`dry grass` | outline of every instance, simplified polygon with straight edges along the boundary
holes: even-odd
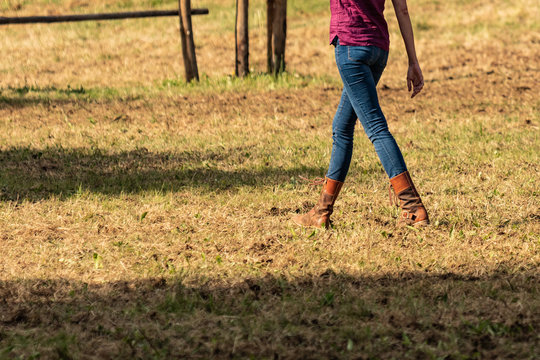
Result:
[[[228,77],[232,70],[232,1],[200,1],[193,6],[209,8],[212,15],[195,19],[200,69],[207,75],[199,85],[183,85],[176,24],[174,19],[2,28],[0,75],[0,340],[0,358],[453,358],[537,358],[540,321],[539,283],[540,243],[538,65],[540,61],[538,10],[533,1],[410,1],[427,86],[423,95],[410,102],[404,87],[405,59],[394,21],[390,21],[393,44],[390,62],[380,85],[381,103],[434,223],[426,230],[394,227],[397,210],[388,205],[386,177],[366,136],[358,130],[351,173],[336,206],[333,231],[315,231],[296,228],[288,219],[313,204],[318,192],[298,178],[324,175],[331,150],[330,125],[341,89],[326,36],[328,17],[325,0],[290,1],[289,74],[276,80],[259,74],[242,81]],[[57,13],[174,6],[175,1],[136,2],[96,1],[0,1],[3,14]],[[254,1],[252,23],[252,62],[255,73],[265,70],[262,1]]]

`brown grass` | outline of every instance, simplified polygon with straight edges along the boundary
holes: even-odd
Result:
[[[176,24],[174,19],[2,28],[0,75],[0,358],[400,358],[533,358],[538,357],[540,208],[538,197],[539,131],[538,70],[540,55],[536,7],[532,1],[454,2],[410,1],[427,88],[419,98],[410,102],[403,85],[406,62],[393,19],[391,60],[380,84],[381,104],[432,217],[433,225],[422,231],[394,227],[397,211],[388,204],[387,180],[366,136],[358,129],[351,173],[336,206],[333,231],[315,231],[297,228],[288,219],[313,205],[318,191],[298,178],[324,175],[331,147],[330,126],[341,89],[326,36],[328,15],[319,1],[291,2],[288,60],[289,74],[277,80],[260,75],[241,81],[232,79],[232,32],[225,31],[233,17],[231,1],[224,2],[198,1],[194,6],[209,7],[212,15],[195,19],[200,70],[209,76],[198,85],[183,85]],[[121,9],[117,2],[10,2],[1,3],[8,14]],[[264,71],[264,15],[261,1],[253,3],[252,64],[255,72]],[[133,4],[133,8],[147,8],[148,2]],[[168,9],[174,2],[158,5]]]

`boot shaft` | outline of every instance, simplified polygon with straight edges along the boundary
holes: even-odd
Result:
[[[319,228],[323,227],[327,229],[330,225],[330,216],[333,212],[333,206],[344,183],[327,178],[325,178],[319,199],[317,203],[308,213],[296,216],[292,219],[298,224],[304,226],[311,226]]]
[[[395,197],[398,199],[398,206],[402,209],[402,213],[400,221],[410,225],[427,225],[429,221],[427,213],[420,197],[416,189],[408,171],[407,171],[390,179],[390,185],[394,192]]]
[[[327,178],[325,179],[319,200],[316,206],[317,208],[317,213],[322,216],[330,216],[333,212],[333,206],[341,189],[343,185],[343,182],[341,182]]]

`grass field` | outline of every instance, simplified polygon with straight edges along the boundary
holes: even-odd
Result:
[[[379,85],[380,102],[430,214],[432,226],[422,230],[395,227],[398,211],[388,203],[388,181],[369,140],[358,127],[351,171],[336,206],[334,230],[322,231],[297,228],[289,218],[313,205],[320,190],[301,179],[324,176],[331,151],[331,122],[342,90],[327,37],[329,17],[328,0],[289,0],[288,73],[276,79],[265,75],[265,17],[263,0],[253,0],[250,19],[252,76],[243,80],[234,79],[234,0],[193,0],[193,7],[208,7],[211,14],[193,19],[201,83],[184,85],[177,19],[159,19],[0,27],[0,359],[204,358],[263,359],[532,359],[540,357],[540,158],[540,36],[538,3],[532,0],[454,1],[410,0],[419,56],[427,83],[422,94],[410,101],[405,87],[406,59],[390,3],[387,10],[392,44],[389,65]],[[174,8],[177,1],[0,0],[1,16],[164,8]]]

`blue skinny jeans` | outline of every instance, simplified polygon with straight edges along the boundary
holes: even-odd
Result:
[[[333,146],[329,168],[326,176],[331,179],[344,182],[350,166],[353,149],[353,139],[356,120],[360,120],[366,134],[372,143],[388,177],[392,178],[406,171],[406,165],[400,150],[393,136],[389,131],[386,119],[380,107],[377,94],[376,87],[386,65],[389,52],[374,46],[347,46],[339,45],[339,39],[334,42],[335,48],[335,58],[344,87],[339,105],[333,121]]]

